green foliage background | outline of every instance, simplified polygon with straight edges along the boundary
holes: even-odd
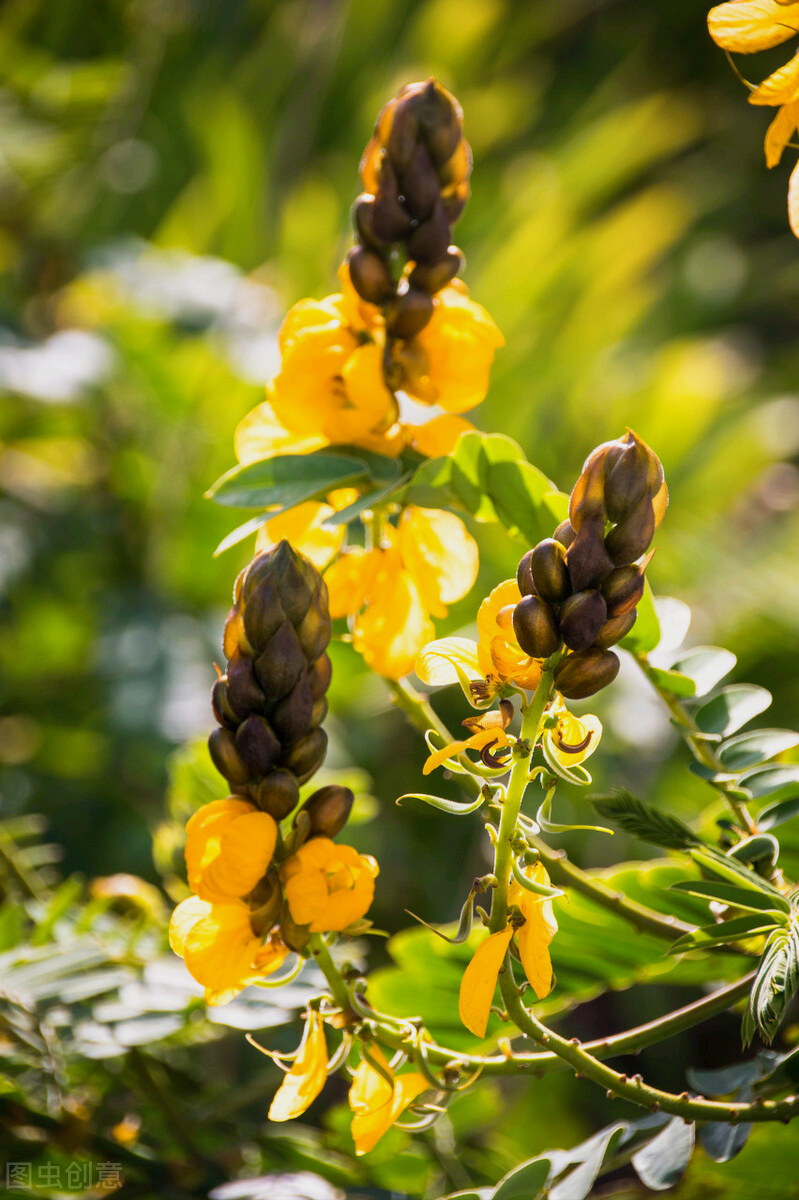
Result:
[[[799,251],[785,219],[786,170],[765,171],[761,141],[766,123],[705,33],[705,8],[694,0],[659,5],[581,0],[350,0],[8,0],[0,13],[0,715],[3,817],[43,813],[50,833],[22,865],[36,873],[32,898],[4,863],[7,898],[0,917],[4,948],[48,921],[63,943],[92,931],[119,938],[131,972],[164,952],[161,922],[89,907],[62,891],[64,916],[47,916],[55,878],[128,872],[168,884],[181,850],[164,815],[169,753],[211,727],[207,697],[229,590],[250,546],[211,558],[231,519],[201,494],[232,462],[232,432],[276,362],[275,333],[285,308],[304,295],[334,291],[336,267],[347,246],[358,159],[380,105],[404,82],[435,73],[462,101],[476,162],[472,200],[458,229],[471,289],[507,336],[476,423],[518,439],[530,459],[568,491],[588,449],[631,424],[661,455],[673,496],[650,575],[656,592],[682,597],[694,608],[693,641],[727,644],[740,660],[735,677],[760,682],[776,695],[769,724],[795,723],[799,629],[799,350]],[[221,1041],[190,1005],[181,1026],[83,1070],[80,1044],[60,1077],[61,1099],[34,1097],[46,1142],[7,1138],[7,1158],[115,1152],[98,1142],[127,1111],[143,1117],[141,1141],[167,1169],[160,1183],[130,1167],[140,1195],[201,1195],[226,1179],[307,1165],[355,1194],[435,1195],[465,1183],[491,1183],[522,1157],[580,1140],[617,1113],[594,1088],[563,1077],[470,1093],[453,1112],[454,1135],[468,1147],[460,1160],[443,1133],[415,1147],[396,1132],[361,1166],[350,1162],[337,1082],[308,1119],[327,1132],[264,1129],[265,1108],[278,1076],[235,1032]],[[331,767],[366,770],[379,816],[353,828],[352,840],[381,860],[376,922],[391,932],[406,925],[405,907],[434,921],[451,919],[484,859],[477,825],[392,801],[417,787],[424,746],[346,647],[339,648],[333,692]],[[685,772],[687,756],[630,671],[600,703],[607,732],[593,770],[598,790],[619,784],[692,820],[712,798],[705,782]],[[581,1036],[635,1024],[697,991],[625,981],[578,1013]],[[745,1163],[774,1145],[774,1195],[789,1196],[791,1160],[777,1128],[755,1138],[733,1172],[697,1158],[679,1195],[752,1196]],[[640,1056],[656,1083],[681,1090],[686,1062],[713,1067],[735,1056],[737,1025],[731,1017],[701,1041]],[[525,546],[480,526],[481,580],[445,628],[467,626],[484,591],[512,572]],[[649,855],[642,842],[570,834],[569,853],[586,866]],[[170,799],[175,822],[214,790],[201,758],[184,755]],[[70,1144],[62,1097],[77,1095],[90,1113]],[[450,724],[462,717],[455,692],[439,702]],[[7,1112],[13,1128],[25,1123],[12,1097]],[[179,1115],[164,1123],[163,1098]]]

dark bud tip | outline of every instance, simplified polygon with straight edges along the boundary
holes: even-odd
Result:
[[[513,615],[513,629],[520,646],[525,653],[536,659],[545,659],[555,652],[561,643],[554,612],[548,603],[535,595],[526,595],[515,607]]]
[[[363,246],[357,246],[349,252],[348,261],[350,276],[354,287],[360,297],[371,304],[380,305],[386,302],[394,293],[394,284],[386,262],[378,253]]]
[[[620,642],[630,631],[635,623],[637,616],[637,610],[633,609],[621,615],[609,618],[601,628],[594,642],[594,646],[602,649],[606,649]]]
[[[252,712],[262,712],[265,704],[265,697],[256,677],[252,660],[246,656],[237,655],[229,660],[227,672],[227,698],[230,706],[240,721]]]
[[[648,491],[628,516],[611,530],[605,538],[605,544],[609,555],[616,566],[625,566],[633,563],[645,553],[651,542],[655,532],[655,514],[650,493]]]
[[[576,532],[570,521],[566,519],[557,527],[552,538],[562,544],[568,550],[576,536]]]
[[[310,837],[319,836],[334,838],[341,830],[348,820],[354,801],[354,793],[348,788],[337,785],[328,785],[317,790],[305,803],[300,811],[306,811],[310,818]]]
[[[614,564],[606,548],[604,538],[604,516],[600,513],[595,513],[589,518],[583,521],[566,554],[566,560],[573,589],[578,592],[591,588],[598,587],[613,569]]]
[[[327,735],[322,728],[316,727],[304,737],[289,747],[284,756],[283,763],[297,778],[300,784],[305,783],[318,770],[325,758],[328,741]]]
[[[280,935],[283,942],[288,948],[296,953],[303,954],[310,938],[310,925],[298,925],[292,918],[288,904],[284,901],[280,919]]]
[[[564,600],[573,590],[566,563],[566,553],[561,543],[549,538],[541,541],[531,552],[530,569],[537,594],[543,599],[553,603],[558,603]]]
[[[235,735],[236,747],[248,770],[250,778],[256,778],[266,774],[278,760],[282,749],[281,744],[266,719],[253,714],[240,725]]]
[[[535,595],[536,591],[535,584],[532,575],[531,564],[533,551],[529,550],[520,561],[517,570],[517,583],[522,596]]]
[[[277,821],[281,820],[291,812],[299,801],[299,785],[293,773],[284,769],[269,772],[258,784],[255,795],[255,801],[259,809],[268,813]]]
[[[297,681],[288,696],[275,706],[271,718],[274,729],[281,741],[287,745],[298,741],[310,732],[314,702],[310,683],[305,672]]]
[[[558,616],[558,623],[561,636],[568,647],[575,651],[585,651],[593,644],[596,637],[607,618],[607,608],[604,598],[600,592],[595,590],[588,590],[573,595],[564,602]]]
[[[645,580],[644,570],[640,566],[631,565],[614,570],[602,585],[602,593],[606,600],[609,617],[620,617],[636,607],[644,594]]]
[[[554,681],[556,689],[567,699],[581,699],[592,695],[606,687],[615,679],[620,667],[619,659],[613,651],[594,648],[585,651],[570,654],[561,659],[555,671]]]
[[[432,265],[443,259],[447,252],[450,241],[450,225],[439,197],[432,212],[428,219],[417,226],[408,239],[407,244],[407,255],[417,264]]]
[[[391,301],[386,309],[386,329],[390,336],[402,340],[408,340],[417,334],[428,324],[434,309],[432,297],[429,293],[413,288],[409,289]]]
[[[255,669],[265,694],[270,701],[278,701],[288,694],[297,682],[306,665],[306,659],[296,631],[291,623],[287,619],[271,638],[256,662]]]
[[[383,251],[387,245],[378,235],[374,225],[375,205],[375,197],[368,193],[363,193],[355,202],[352,213],[354,226],[358,237],[362,244],[369,249],[377,251]]]
[[[418,262],[408,278],[410,287],[425,291],[432,295],[436,294],[454,279],[462,270],[465,264],[464,254],[456,247],[450,245],[443,256],[437,261],[429,266]]]
[[[308,677],[311,684],[312,694],[314,701],[326,694],[332,678],[332,662],[327,654],[323,654],[308,668]]]
[[[227,691],[227,679],[224,677],[217,680],[212,689],[212,705],[215,716],[220,725],[235,729],[239,722],[240,718],[234,711],[229,701]]]
[[[429,217],[440,195],[439,173],[434,165],[427,149],[422,142],[417,142],[406,166],[398,174],[399,186],[404,197],[405,205],[412,217],[421,222]]]
[[[208,744],[210,756],[217,770],[233,785],[243,785],[250,779],[250,774],[236,747],[233,735],[229,729],[217,728],[209,735]]]

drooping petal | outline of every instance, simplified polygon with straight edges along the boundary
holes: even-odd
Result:
[[[774,72],[756,88],[749,93],[748,100],[752,105],[774,106],[791,104],[799,98],[799,55],[795,55],[790,61]]]
[[[187,968],[194,978],[205,987],[205,998],[210,1005],[224,1004],[262,973],[255,968],[255,961],[261,943],[251,929],[248,908],[242,903],[212,904],[209,911],[192,925],[185,938],[183,955]]]
[[[708,15],[708,28],[713,41],[722,48],[736,53],[752,53],[773,47],[787,40],[799,30],[799,3],[780,4],[775,0],[730,0],[711,9]]]
[[[286,429],[279,421],[269,401],[265,401],[254,408],[241,420],[235,432],[234,441],[236,456],[240,462],[246,464],[280,454],[303,454],[312,452],[326,445],[328,440],[319,432],[303,435],[299,435]]]
[[[495,743],[499,746],[506,746],[511,744],[510,737],[500,728],[494,728],[479,729],[467,739],[453,742],[430,755],[423,766],[423,774],[427,775],[440,766],[466,749],[480,750]]]
[[[469,639],[458,637],[449,637],[430,642],[423,648],[418,657],[414,669],[421,682],[431,686],[442,686],[458,682],[458,674],[456,666],[471,679],[481,679],[477,653],[477,644]]]
[[[440,415],[425,423],[417,426],[407,426],[406,429],[412,448],[421,454],[431,458],[449,455],[453,452],[462,434],[475,428],[473,424],[464,418],[450,413]]]
[[[172,914],[169,927],[169,938],[170,946],[175,953],[183,958],[187,938],[194,925],[211,911],[211,903],[193,895],[180,903]]]
[[[478,947],[462,978],[459,995],[459,1014],[462,1022],[476,1037],[484,1038],[499,972],[504,960],[513,932],[512,926],[490,935]]]
[[[434,637],[434,629],[414,581],[402,565],[399,553],[393,549],[379,552],[383,558],[373,584],[368,606],[357,618],[353,630],[353,646],[377,673],[391,679],[398,679],[411,672],[422,647]]]
[[[448,511],[410,506],[404,510],[398,526],[398,545],[404,565],[411,575],[419,592],[422,602],[432,615],[442,617],[447,613],[446,605],[453,603],[466,595],[475,582],[479,563],[477,545],[460,519]]]
[[[313,1010],[309,1013],[307,1034],[301,1051],[274,1097],[268,1111],[268,1119],[276,1122],[294,1119],[305,1111],[322,1090],[326,1081],[328,1057],[323,1021],[318,1011]]]

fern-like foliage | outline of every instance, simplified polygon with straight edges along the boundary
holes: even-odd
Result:
[[[703,845],[701,839],[686,825],[675,816],[642,802],[626,789],[618,789],[611,794],[593,798],[592,803],[599,814],[610,820],[626,832],[642,840],[663,848],[682,850]]]

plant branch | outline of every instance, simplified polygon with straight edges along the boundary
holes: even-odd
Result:
[[[334,1001],[341,1009],[343,1013],[347,1014],[351,1012],[351,1008],[346,984],[334,962],[322,934],[312,934],[309,943],[309,947],[316,962],[323,974],[330,988]]]

